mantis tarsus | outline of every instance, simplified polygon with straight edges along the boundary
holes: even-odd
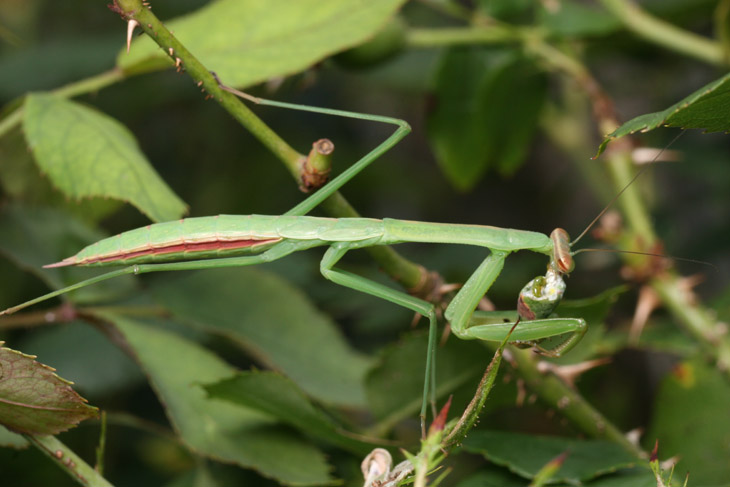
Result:
[[[318,113],[387,123],[397,126],[396,131],[377,147],[338,176],[282,216],[228,215],[187,219],[150,225],[102,240],[83,249],[78,254],[46,267],[56,267],[72,265],[93,266],[129,265],[50,293],[6,310],[0,314],[9,314],[39,302],[100,281],[127,274],[253,265],[277,260],[294,252],[320,246],[328,247],[320,264],[321,275],[337,284],[376,296],[421,314],[429,319],[429,350],[427,356],[421,417],[425,418],[427,403],[435,389],[434,372],[437,318],[435,305],[425,300],[346,271],[336,268],[337,263],[348,251],[370,246],[414,242],[473,245],[489,249],[489,254],[454,297],[444,312],[454,334],[460,338],[502,342],[516,323],[470,324],[470,320],[478,304],[498,276],[508,255],[519,250],[528,250],[546,255],[550,258],[546,275],[533,279],[519,292],[518,311],[521,321],[510,337],[510,342],[538,348],[541,353],[556,356],[566,352],[578,343],[587,329],[581,318],[549,318],[563,295],[565,286],[562,276],[572,270],[573,264],[567,233],[558,228],[549,236],[534,232],[475,225],[428,223],[390,219],[346,218],[338,219],[304,216],[405,136],[411,129],[405,121],[393,118],[291,104],[253,98],[256,103]],[[541,349],[538,341],[561,335],[569,335],[561,344],[549,350]]]

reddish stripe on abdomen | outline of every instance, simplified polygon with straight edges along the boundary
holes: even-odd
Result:
[[[93,257],[80,262],[81,265],[88,264],[109,262],[153,255],[161,255],[188,252],[194,254],[194,253],[220,250],[232,250],[250,247],[270,243],[275,243],[282,239],[276,238],[277,239],[259,240],[254,239],[234,240],[214,240],[202,242],[186,243],[177,243],[162,247],[150,248],[107,256]]]

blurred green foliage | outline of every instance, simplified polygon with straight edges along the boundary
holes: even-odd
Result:
[[[236,86],[269,99],[404,118],[414,133],[343,188],[342,193],[363,216],[491,225],[548,232],[558,225],[577,235],[616,191],[593,154],[606,134],[598,129],[584,84],[556,66],[556,56],[574,60],[596,79],[623,120],[664,110],[715,80],[722,89],[681,113],[651,119],[652,128],[666,123],[728,132],[723,74],[728,68],[645,38],[609,8],[610,1],[544,0],[307,1],[184,1],[152,0],[153,12],[163,20],[189,15],[175,30],[202,63]],[[112,280],[38,307],[0,320],[0,340],[52,366],[94,405],[110,412],[104,474],[115,486],[321,485],[343,479],[346,485],[360,485],[361,445],[380,442],[393,450],[416,445],[426,337],[409,326],[412,315],[388,303],[335,286],[318,275],[319,249],[261,267]],[[0,3],[0,223],[0,310],[85,278],[88,269],[39,269],[104,236],[182,215],[184,200],[189,216],[283,213],[304,198],[285,168],[213,100],[206,100],[186,73],[178,74],[150,38],[135,40],[130,56],[124,52],[124,23],[99,2],[20,0]],[[617,257],[597,252],[579,256],[561,312],[589,320],[589,336],[561,364],[609,356],[610,363],[581,375],[576,387],[619,430],[645,429],[640,445],[649,450],[658,437],[660,459],[679,455],[675,478],[691,470],[690,485],[722,485],[730,476],[727,458],[729,377],[707,360],[708,346],[683,333],[675,315],[659,308],[636,343],[627,334],[642,280],[629,280],[627,288],[609,290],[624,282]],[[506,359],[470,448],[482,455],[450,455],[448,485],[527,485],[533,473],[564,449],[576,453],[557,480],[588,485],[657,485],[643,461],[628,469],[627,454],[605,440],[581,444],[581,429],[561,416],[560,407],[528,391]],[[673,144],[668,155],[681,159],[649,170],[638,181],[666,253],[710,262],[716,266],[696,291],[724,321],[730,316],[728,278],[728,141],[725,135],[690,131]],[[254,111],[296,150],[307,154],[312,142],[325,136],[335,142],[335,175],[386,137],[387,129],[368,122],[255,106]],[[449,338],[438,354],[439,402],[454,393],[453,418],[465,407],[492,353],[486,347]],[[648,12],[727,51],[728,1],[677,0],[643,2]],[[34,449],[1,448],[0,462],[7,485],[75,485]],[[483,257],[483,249],[405,245],[397,250],[452,282],[464,282]],[[513,310],[518,290],[547,264],[538,255],[513,255],[488,295],[499,309]],[[91,464],[99,434],[98,422],[90,421],[59,437]],[[114,81],[70,99],[44,92],[98,76],[118,66]],[[364,253],[347,257],[344,268],[388,283]],[[659,149],[676,136],[676,130],[659,129],[631,141]],[[18,446],[22,441],[0,429],[0,444]],[[77,311],[71,318],[55,313],[62,301]],[[430,37],[473,29],[477,37]],[[684,274],[704,273],[705,268],[679,263]],[[600,469],[586,459],[600,456]]]

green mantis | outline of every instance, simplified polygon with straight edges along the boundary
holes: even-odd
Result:
[[[338,262],[351,250],[380,245],[391,245],[406,242],[443,243],[483,247],[488,254],[448,305],[444,315],[458,338],[502,342],[514,326],[509,342],[535,347],[540,353],[557,356],[568,351],[579,342],[586,330],[586,323],[580,318],[549,318],[566,289],[562,276],[574,269],[567,233],[559,228],[549,236],[534,232],[477,225],[443,224],[390,219],[348,218],[337,219],[304,216],[405,136],[411,130],[406,122],[393,118],[284,103],[255,98],[261,104],[392,124],[397,127],[394,133],[359,161],[286,213],[280,216],[240,215],[221,215],[154,224],[102,240],[49,267],[71,266],[126,266],[53,292],[6,310],[0,314],[9,314],[55,296],[108,279],[127,274],[255,265],[277,260],[296,252],[316,247],[327,247],[319,267],[321,274],[334,283],[381,298],[425,316],[429,322],[429,340],[421,415],[423,422],[428,400],[435,392],[434,367],[437,330],[436,304],[336,267]],[[473,324],[471,319],[478,304],[500,273],[507,257],[518,250],[528,250],[548,256],[547,275],[535,278],[522,289],[518,303],[519,323]],[[539,347],[540,340],[558,336],[568,337],[550,351]]]

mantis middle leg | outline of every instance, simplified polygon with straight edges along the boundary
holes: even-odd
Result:
[[[435,410],[435,362],[437,327],[437,321],[435,308],[433,304],[405,293],[376,282],[362,276],[338,269],[334,267],[341,258],[349,251],[363,246],[363,242],[340,242],[333,245],[328,249],[320,263],[320,271],[325,278],[340,285],[375,296],[406,308],[427,317],[429,321],[428,351],[427,355],[422,405],[420,415],[422,433],[425,435],[425,423],[427,403],[430,401]]]

